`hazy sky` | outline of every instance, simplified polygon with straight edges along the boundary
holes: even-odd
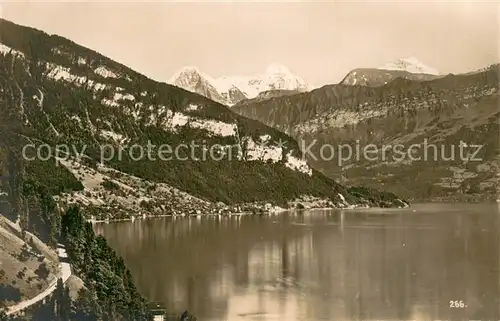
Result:
[[[499,22],[500,10],[498,2],[380,2],[376,1],[352,2],[327,1],[319,2],[215,2],[95,2],[65,3],[59,2],[3,3],[3,18],[23,25],[27,25],[66,37],[78,43],[91,48],[157,80],[166,81],[177,70],[185,65],[194,65],[214,77],[229,74],[253,74],[263,71],[270,62],[280,62],[310,83],[318,85],[338,82],[349,70],[359,67],[377,67],[398,58],[413,56],[444,73],[466,71],[480,68],[499,61]]]

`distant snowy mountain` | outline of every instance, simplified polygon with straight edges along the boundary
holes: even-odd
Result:
[[[186,66],[174,74],[168,82],[171,84],[189,91],[197,93],[213,100],[217,102],[223,103],[226,101],[214,86],[214,79],[200,71],[197,67],[191,66]]]
[[[302,92],[312,90],[312,87],[307,85],[305,81],[300,77],[290,72],[288,68],[276,63],[271,63],[263,73],[252,76],[223,76],[218,78],[214,78],[202,72],[197,67],[185,67],[173,75],[168,82],[183,89],[203,95],[213,100],[229,106],[233,105],[244,99],[251,99],[257,97],[260,93],[272,90],[281,90]]]
[[[397,78],[402,78],[410,80],[415,80],[424,81],[431,80],[442,77],[437,70],[424,64],[414,57],[410,57],[397,60],[386,64],[378,68],[360,68],[350,71],[341,82],[341,84],[350,85],[370,86],[375,87],[382,86]]]
[[[290,72],[288,68],[277,63],[273,63],[267,67],[264,73],[258,75],[247,77],[249,76],[224,76],[216,79],[219,90],[225,91],[227,87],[233,85],[239,88],[242,92],[246,94],[247,98],[254,98],[261,92],[272,90],[294,90],[307,91],[309,88],[305,81],[300,77]]]
[[[435,69],[424,64],[415,57],[411,57],[407,58],[399,59],[393,62],[388,63],[378,68],[378,69],[389,70],[394,70],[405,71],[411,73],[424,74],[439,75],[440,73]]]

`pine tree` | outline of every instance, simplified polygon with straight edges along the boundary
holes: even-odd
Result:
[[[53,294],[54,308],[54,321],[63,321],[62,316],[63,307],[64,303],[64,285],[61,278],[59,278],[57,282],[57,285],[55,290]]]

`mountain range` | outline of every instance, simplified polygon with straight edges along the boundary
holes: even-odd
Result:
[[[353,150],[363,150],[368,146],[377,146],[378,157],[371,160],[366,157],[352,157],[341,165],[337,161],[309,158],[312,167],[333,178],[348,185],[382,186],[414,200],[441,200],[446,199],[475,201],[486,198],[495,198],[500,188],[498,144],[499,120],[499,65],[493,65],[474,72],[455,75],[416,74],[401,70],[405,64],[397,64],[383,67],[396,69],[364,69],[363,74],[356,70],[351,72],[340,84],[324,86],[307,93],[279,97],[237,105],[231,109],[246,117],[258,120],[304,142],[306,147],[310,146],[316,155],[320,155],[322,146],[341,146],[346,143]],[[395,154],[394,145],[405,151],[417,146],[415,151],[417,160],[391,158]],[[471,154],[476,152],[474,160],[459,156],[459,148],[465,144]],[[427,68],[409,69],[420,72],[433,70]],[[387,147],[389,153],[384,160],[382,150]]]
[[[193,66],[187,66],[176,72],[167,82],[189,91],[197,93],[227,106],[233,106],[237,104],[246,104],[271,98],[301,93],[313,90],[315,86],[307,84],[301,77],[294,74],[286,67],[278,63],[271,63],[263,73],[253,76],[225,76],[214,78]],[[414,57],[410,57],[397,60],[377,68],[360,68],[350,71],[340,83],[350,85],[378,86],[383,85],[399,77],[412,80],[430,80],[442,77],[437,70],[426,65]]]
[[[171,84],[192,92],[197,93],[227,106],[231,106],[243,100],[256,98],[261,93],[269,91],[291,91],[295,93],[307,91],[313,88],[309,85],[300,77],[294,74],[286,67],[277,63],[272,63],[267,67],[265,71],[259,74],[251,76],[225,76],[214,78],[192,66],[186,66],[174,74],[167,82]]]

